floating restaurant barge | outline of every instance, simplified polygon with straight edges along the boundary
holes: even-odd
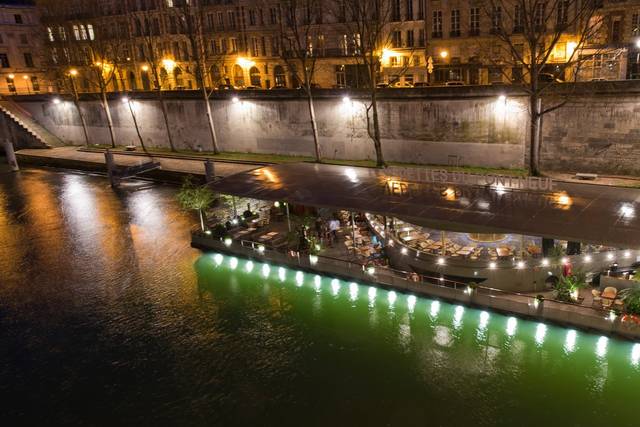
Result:
[[[213,191],[247,199],[286,205],[308,207],[326,211],[345,211],[362,213],[375,241],[382,244],[389,266],[378,266],[365,260],[336,256],[330,253],[299,253],[269,243],[268,233],[257,239],[217,236],[209,230],[194,232],[192,243],[195,247],[238,255],[260,261],[371,283],[404,291],[487,307],[502,311],[611,333],[635,339],[640,338],[640,328],[632,322],[624,322],[619,314],[622,308],[609,303],[604,307],[593,307],[537,297],[564,275],[580,272],[597,285],[602,271],[612,268],[631,266],[640,259],[640,222],[636,216],[637,190],[555,182],[547,179],[515,179],[500,176],[460,174],[441,171],[416,173],[410,169],[379,170],[304,163],[263,167],[227,177],[210,185]],[[351,216],[353,236],[347,236],[347,249],[359,254],[357,228]]]

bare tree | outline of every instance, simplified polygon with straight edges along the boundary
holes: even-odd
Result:
[[[140,41],[138,54],[143,62],[141,69],[145,76],[150,77],[152,89],[160,106],[170,148],[174,153],[176,150],[169,122],[167,106],[163,94],[163,88],[167,83],[169,78],[167,72],[171,72],[176,63],[173,60],[165,56],[165,35],[164,37],[161,22],[163,15],[159,10],[142,10],[144,11],[131,12],[128,31],[131,39],[136,39]]]
[[[529,97],[529,173],[535,176],[540,174],[540,148],[542,144],[542,116],[564,106],[568,100],[567,96],[548,105],[543,105],[543,97],[553,85],[559,76],[568,77],[575,81],[581,64],[595,53],[581,54],[597,36],[602,26],[602,17],[597,14],[600,3],[596,0],[485,0],[483,8],[491,23],[491,31],[497,38],[492,49],[498,48],[502,52],[496,60],[495,55],[489,56],[514,83],[519,83]],[[549,72],[552,65],[554,72]]]
[[[401,23],[397,3],[389,0],[334,0],[332,8],[334,17],[337,22],[341,23],[345,30],[347,39],[343,39],[340,48],[343,52],[348,53],[354,58],[360,73],[360,67],[364,68],[364,86],[369,90],[369,100],[365,105],[368,135],[373,141],[376,154],[376,167],[387,167],[383,156],[378,105],[378,84],[381,83],[382,59],[384,50],[394,46],[393,34],[397,36]],[[407,64],[396,72],[396,79],[407,70]]]
[[[306,95],[311,128],[314,144],[316,161],[321,163],[321,149],[319,140],[313,93],[313,82],[318,56],[324,47],[317,44],[324,43],[318,36],[319,29],[317,25],[322,23],[323,16],[320,0],[288,0],[281,3],[278,35],[280,50],[279,54],[286,64],[292,76]]]
[[[201,92],[206,108],[206,114],[213,154],[219,154],[217,137],[210,100],[211,95],[215,89],[215,81],[217,77],[212,74],[213,64],[224,63],[224,54],[217,47],[213,49],[213,43],[208,45],[206,36],[212,29],[205,22],[205,9],[199,0],[175,2],[173,10],[189,43],[189,50],[187,54],[190,65],[186,71],[194,77],[198,88]],[[211,87],[206,83],[212,82]]]

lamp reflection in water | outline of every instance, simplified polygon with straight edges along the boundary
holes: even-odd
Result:
[[[297,271],[299,272],[296,272],[295,281],[296,279],[296,285],[299,287],[303,285],[304,279],[304,275],[301,271]]]
[[[223,260],[223,255],[222,255],[218,253],[214,255],[213,258],[216,265],[219,266],[222,264]]]
[[[286,278],[286,272],[284,268],[283,267],[279,267],[278,272],[278,274],[280,281],[284,282]]]
[[[358,286],[356,283],[352,282],[349,285],[349,290],[350,300],[352,301],[356,301],[358,296]]]
[[[416,298],[414,295],[409,295],[407,298],[407,305],[409,313],[411,313],[411,315],[414,311],[417,299]]]
[[[374,306],[377,290],[376,288],[371,286],[368,290],[369,306],[372,307]]]
[[[462,325],[462,320],[464,312],[464,307],[463,307],[459,305],[455,307],[455,308],[453,320],[453,325],[455,329],[459,329]]]
[[[483,330],[487,328],[490,316],[488,312],[484,311],[480,312],[479,329]]]
[[[564,349],[566,353],[570,353],[574,351],[576,346],[577,336],[577,332],[574,330],[568,330],[567,333],[564,346]]]
[[[604,336],[601,336],[598,340],[596,346],[596,355],[601,358],[605,357],[607,352],[608,338]]]
[[[430,310],[430,316],[435,320],[440,310],[440,302],[438,301],[434,301],[431,303]]]
[[[517,319],[514,317],[509,317],[507,321],[506,332],[509,337],[514,336],[516,332],[517,326]]]
[[[536,328],[535,339],[535,340],[538,345],[542,345],[544,342],[547,330],[547,326],[545,324],[539,323]]]
[[[331,283],[331,287],[333,296],[337,296],[339,292],[340,288],[340,281],[339,283],[338,279],[332,279]]]
[[[388,293],[388,297],[387,298],[390,306],[393,306],[397,298],[397,294],[393,291],[389,291]]]
[[[634,344],[632,348],[631,357],[631,362],[634,366],[638,366],[640,363],[640,344]]]
[[[317,274],[314,278],[314,284],[316,292],[320,292],[321,290],[321,277],[318,275]]]
[[[245,267],[246,271],[250,273],[251,272],[253,271],[254,265],[252,261],[250,260],[246,263]]]
[[[270,273],[270,268],[268,264],[263,264],[262,269],[262,275],[266,278],[268,278]]]

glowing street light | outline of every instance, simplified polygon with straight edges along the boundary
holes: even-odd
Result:
[[[176,66],[176,62],[173,60],[169,58],[164,58],[166,59],[162,59],[162,62],[163,66],[167,72],[172,72]]]
[[[439,52],[441,53],[439,54],[441,58],[445,59],[447,58],[449,54],[447,50],[443,50]]]
[[[243,68],[249,68],[255,65],[255,62],[243,57],[238,57],[236,61],[236,63],[242,67]]]
[[[145,64],[146,65],[142,65],[141,68],[142,71],[145,72],[149,71],[149,66]]]
[[[70,69],[69,71],[69,75],[73,77],[77,76],[78,74],[78,73],[77,69]]]
[[[9,74],[8,77],[11,81],[12,80],[15,78],[15,75],[13,74]]]

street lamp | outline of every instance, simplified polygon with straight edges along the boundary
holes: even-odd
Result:
[[[144,72],[148,72],[149,70],[149,66],[145,64],[146,65],[142,65],[141,68],[141,70]]]
[[[78,73],[77,69],[70,69],[69,71],[69,75],[73,77],[75,77],[79,74]]]
[[[446,59],[448,56],[448,52],[447,50],[444,50],[440,51],[440,57],[444,59]]]

